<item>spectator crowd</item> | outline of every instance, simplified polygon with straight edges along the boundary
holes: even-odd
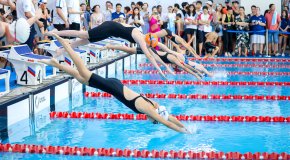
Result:
[[[124,6],[120,3],[114,4],[110,1],[106,2],[104,10],[99,5],[89,6],[84,3],[80,3],[80,0],[52,0],[54,7],[50,11],[47,7],[47,0],[0,0],[0,2],[3,6],[0,10],[0,21],[10,23],[19,18],[29,19],[35,15],[36,9],[40,8],[42,11],[42,16],[36,24],[32,26],[30,36],[26,43],[36,53],[42,54],[37,49],[36,45],[39,41],[49,39],[44,34],[54,28],[61,30],[88,30],[92,28],[97,27],[105,21],[113,21],[122,23],[126,23],[135,27],[145,34],[149,32],[154,33],[166,28],[188,41],[194,40],[191,44],[200,56],[204,55],[205,34],[214,31],[216,27],[220,28],[219,37],[216,45],[221,49],[217,56],[246,56],[250,55],[263,56],[268,48],[269,56],[285,56],[285,51],[289,44],[287,31],[289,31],[289,12],[290,0],[284,0],[283,3],[282,13],[278,13],[274,4],[270,4],[268,9],[264,11],[255,5],[251,5],[251,13],[246,13],[244,7],[240,5],[238,1],[225,0],[224,4],[216,4],[213,0],[209,0],[204,4],[200,1],[195,1],[192,3],[184,2],[180,4],[176,3],[164,9],[161,5],[151,6],[147,3],[140,1],[136,3],[132,1],[131,6]],[[268,35],[268,39],[266,39],[266,30],[269,30]],[[267,40],[270,44],[265,49]],[[166,39],[159,40],[167,43]],[[4,9],[4,5],[8,7],[8,9]]]

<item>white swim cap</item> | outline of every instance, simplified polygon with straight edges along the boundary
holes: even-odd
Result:
[[[156,111],[164,120],[168,120],[169,118],[169,114],[164,106],[159,106],[156,110]],[[149,120],[154,124],[158,124],[159,122],[149,117]]]
[[[28,22],[23,18],[20,18],[18,19],[11,24],[9,26],[9,31],[12,37],[17,41],[21,43],[25,43],[28,39],[30,34],[30,26]]]

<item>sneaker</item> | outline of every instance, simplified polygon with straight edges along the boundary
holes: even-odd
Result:
[[[228,55],[226,51],[225,53],[225,57],[228,57]]]
[[[285,57],[285,53],[282,53],[282,57]]]
[[[277,57],[282,55],[280,53],[276,53],[275,56]]]
[[[231,53],[228,53],[228,56],[231,57],[232,57]]]
[[[272,56],[270,55],[265,55],[264,57],[270,58]]]

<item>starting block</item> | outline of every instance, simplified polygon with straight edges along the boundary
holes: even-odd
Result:
[[[88,56],[87,63],[98,63],[100,60],[101,59],[106,57],[108,53],[108,50],[99,51],[101,50],[99,49],[106,46],[106,44],[105,43],[95,42],[93,43],[92,43],[82,46],[77,47],[82,50],[85,50],[87,52]]]
[[[38,48],[43,49],[50,53],[51,55],[56,56],[56,50],[63,47],[59,41],[55,40],[54,40],[49,43],[45,43],[41,44],[38,45]],[[58,60],[60,64],[62,64],[74,67],[74,64],[72,60],[67,52],[64,52],[63,54],[57,57],[57,61]],[[79,55],[85,64],[86,65],[87,65],[88,55],[87,57],[87,52],[85,50],[75,49],[74,48],[75,53]],[[58,69],[56,70],[59,72],[61,72]]]
[[[0,69],[0,79],[4,79],[5,81],[5,91],[4,92],[0,92],[0,96],[4,96],[3,95],[10,92],[10,82],[9,84],[10,76],[10,71],[5,69]]]
[[[5,58],[12,63],[15,69],[17,77],[17,84],[24,85],[36,85],[41,84],[43,79],[47,79],[52,77],[56,75],[56,70],[57,69],[53,68],[53,74],[49,76],[46,75],[46,65],[37,61],[44,59],[51,59],[51,57],[38,55],[34,54],[27,45],[20,45],[18,46],[12,46],[10,50],[2,51],[0,53],[0,57],[1,57]]]

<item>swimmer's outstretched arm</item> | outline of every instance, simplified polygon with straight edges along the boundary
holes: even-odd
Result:
[[[161,63],[161,66],[162,64],[165,68],[166,66],[167,71],[173,75],[176,75],[173,71],[169,66],[170,65],[166,64],[158,55],[156,55],[151,49],[149,50],[150,52],[153,56],[157,62]]]
[[[179,36],[174,34],[175,38],[175,40],[184,46],[189,52],[193,54],[194,57],[199,58],[200,58],[200,57],[192,47],[187,43]]]
[[[148,48],[144,39],[144,35],[140,32],[136,32],[137,35],[133,36],[137,38],[136,39],[134,38],[136,42],[137,43],[141,46],[140,47],[147,58],[153,65],[157,70],[161,76],[165,79],[166,79],[165,75],[164,74],[158,65],[156,61],[152,55],[153,54],[149,52]]]
[[[177,119],[175,120],[170,114],[169,119],[169,121],[168,121],[164,119],[150,106],[147,107],[151,107],[150,109],[145,107],[139,108],[138,109],[139,111],[143,113],[162,124],[171,129],[181,133],[185,133],[189,134],[190,133],[180,122],[179,123]]]

